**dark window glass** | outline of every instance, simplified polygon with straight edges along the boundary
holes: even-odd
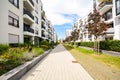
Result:
[[[9,0],[10,4],[11,3],[18,8],[19,8],[19,0]]]

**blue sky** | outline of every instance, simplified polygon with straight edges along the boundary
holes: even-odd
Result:
[[[53,26],[59,37],[59,38],[64,39],[65,37],[65,31],[69,29],[72,29],[72,25],[73,26],[75,21],[79,18],[76,14],[69,14],[71,15],[66,14],[62,14],[65,18],[73,20],[73,22],[71,23],[66,23],[59,25],[53,25]]]
[[[71,29],[75,22],[80,18],[82,18],[86,16],[91,9],[92,7],[92,0],[42,0],[43,6],[43,8],[45,12],[48,19],[49,20],[51,21],[54,28],[57,34],[59,39],[61,38],[65,38],[65,32],[67,29]]]

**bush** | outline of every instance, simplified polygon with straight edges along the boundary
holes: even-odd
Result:
[[[100,41],[100,49],[105,50],[115,51],[120,52],[120,40],[107,40],[105,41]],[[79,47],[80,46],[92,47],[93,49],[94,45],[94,42],[78,42],[76,43]]]
[[[40,42],[40,47],[44,49],[45,50],[50,49],[50,45],[48,41],[44,40]]]
[[[2,54],[9,49],[9,45],[4,44],[0,44],[0,56]]]
[[[80,46],[93,47],[94,47],[94,42],[78,42],[77,45]]]
[[[107,40],[105,41],[101,41],[100,44],[100,48],[104,50],[108,50],[120,52],[120,41],[118,40]]]

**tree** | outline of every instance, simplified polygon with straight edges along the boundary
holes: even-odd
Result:
[[[72,39],[74,42],[74,44],[77,39],[78,41],[79,35],[80,30],[79,29],[75,29],[71,32],[72,38]]]
[[[102,19],[102,15],[100,15],[100,13],[95,9],[94,8],[93,13],[90,13],[88,18],[88,22],[87,26],[89,34],[94,35],[95,42],[94,45],[94,51],[95,49],[98,53],[99,51],[99,36],[103,34],[104,32],[105,31],[106,31],[109,26],[109,25],[105,23]]]
[[[68,42],[72,41],[72,36],[67,36],[69,37],[66,37],[64,42]]]

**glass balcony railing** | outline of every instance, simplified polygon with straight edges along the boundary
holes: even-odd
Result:
[[[24,31],[27,31],[31,33],[34,33],[34,29],[30,28],[30,25],[24,24]]]
[[[25,9],[24,9],[23,13],[26,14],[34,20],[34,17],[31,13],[31,12]]]

